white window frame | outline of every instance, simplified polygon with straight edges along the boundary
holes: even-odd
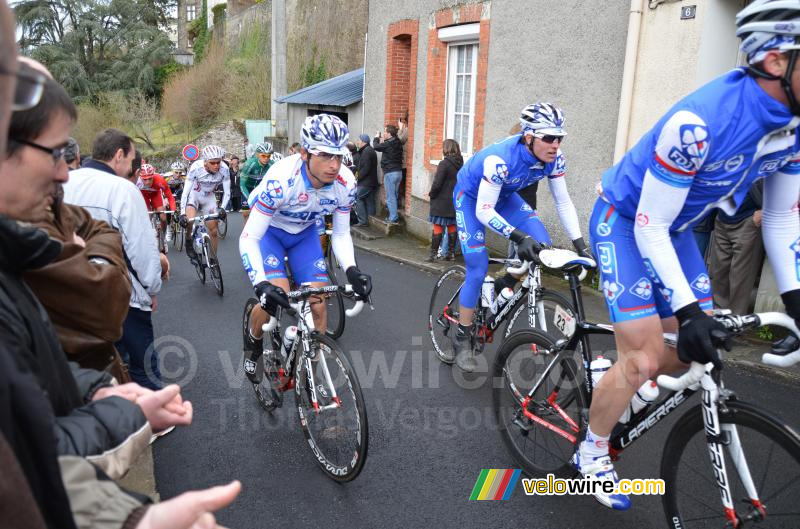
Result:
[[[197,6],[195,5],[186,5],[186,16],[187,22],[191,22],[197,18]]]
[[[462,73],[453,75],[457,68],[457,46],[469,46],[472,54],[472,68],[470,72],[470,98],[467,104],[468,112],[464,113],[469,118],[469,123],[467,141],[458,141],[464,158],[468,158],[473,154],[474,138],[478,54],[478,42],[474,40],[470,41],[460,40],[449,43],[447,54],[446,84],[445,138],[456,138],[453,130],[455,126],[456,90],[457,79],[459,75],[466,75]],[[458,140],[463,140],[459,136]]]

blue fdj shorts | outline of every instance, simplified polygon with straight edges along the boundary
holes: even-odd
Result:
[[[664,285],[660,277],[655,273],[649,260],[641,256],[634,235],[634,221],[619,215],[613,206],[601,199],[597,199],[590,221],[590,234],[593,250],[598,261],[601,284],[612,323],[634,320],[657,314],[663,319],[673,315],[670,305],[671,289]],[[670,232],[672,244],[677,254],[682,270],[703,310],[713,309],[711,285],[706,267],[692,231]]]
[[[295,235],[275,227],[269,227],[260,242],[260,246],[265,274],[269,281],[287,276],[284,264],[284,257],[288,256],[289,265],[291,269],[294,283],[298,284],[314,282],[329,283],[326,264],[321,247],[316,225],[311,225]]]
[[[485,226],[477,219],[476,212],[477,200],[463,192],[457,183],[454,192],[454,204],[456,211],[456,224],[466,267],[466,278],[459,297],[460,306],[473,309],[478,303],[482,283],[488,271],[488,254],[485,244]],[[541,243],[551,244],[551,240],[544,226],[536,213],[516,192],[506,197],[499,199],[494,208],[511,226],[523,231]]]

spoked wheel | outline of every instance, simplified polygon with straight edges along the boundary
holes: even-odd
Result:
[[[743,527],[754,526],[768,528],[800,528],[800,438],[796,432],[777,419],[751,405],[730,399],[726,404],[727,410],[720,410],[719,415],[722,428],[721,440],[727,478],[730,485],[735,516]],[[665,484],[665,494],[662,501],[668,525],[687,529],[733,527],[734,512],[727,514],[722,506],[720,492],[715,479],[719,471],[712,466],[700,406],[696,406],[679,419],[666,441],[662,457],[661,474]],[[749,469],[750,477],[759,502],[751,501],[743,482],[747,473],[744,468]]]
[[[218,235],[220,239],[225,239],[228,230],[227,217],[224,219],[218,219]]]
[[[327,251],[326,260],[326,264],[332,284],[341,285],[347,284],[347,279],[345,271],[340,268],[337,260],[333,252],[332,248],[329,247]],[[341,296],[345,309],[350,309],[355,305],[356,301],[354,298],[346,297]]]
[[[257,400],[264,410],[270,412],[283,405],[283,386],[287,380],[284,373],[281,373],[281,367],[278,358],[282,325],[278,325],[269,335],[264,335],[263,340],[270,340],[268,351],[261,355],[256,365],[256,373],[260,380],[258,384],[248,382],[253,387]],[[249,316],[252,310],[258,303],[257,299],[251,297],[246,303],[243,315],[243,343],[247,343],[248,337]],[[250,355],[249,351],[244,350],[244,355]],[[280,321],[280,312],[278,317]]]
[[[569,301],[563,296],[551,290],[543,289],[536,293],[537,300],[533,310],[529,310],[527,295],[522,297],[511,311],[502,337],[506,339],[515,331],[533,328],[545,332],[557,341],[562,338],[570,338],[574,333],[576,318],[576,312]]]
[[[224,295],[224,287],[220,264],[210,242],[206,242],[205,248],[207,253],[209,273],[219,296]]]
[[[555,343],[551,337],[539,331],[530,330],[517,332],[504,342],[498,352],[493,369],[494,380],[503,380],[493,388],[493,407],[504,442],[514,458],[528,475],[543,478],[549,473],[566,478],[576,474],[570,462],[580,430],[583,426],[581,411],[588,404],[581,381],[576,376],[576,362],[572,356],[563,357],[557,363],[530,399],[526,398],[531,389],[551,363],[556,357],[552,352]]]
[[[173,243],[176,247],[177,251],[181,252],[183,248],[185,236],[185,232],[183,227],[178,224],[176,224],[173,231]]]
[[[326,294],[325,298],[327,314],[327,324],[326,335],[334,339],[338,339],[342,334],[345,326],[345,310],[343,297],[340,292]],[[338,285],[332,272],[328,269],[328,277],[332,285]]]
[[[453,356],[453,346],[451,339],[457,330],[459,307],[458,297],[466,275],[466,269],[460,265],[456,265],[445,270],[437,281],[432,294],[429,307],[429,330],[432,342],[437,355],[442,362],[452,363],[452,361],[445,358],[448,354]]]
[[[368,424],[364,400],[360,385],[350,362],[342,350],[334,340],[319,333],[314,333],[310,343],[316,353],[312,360],[307,360],[302,351],[298,351],[296,363],[296,403],[302,429],[320,467],[332,479],[342,482],[350,481],[358,476],[366,460],[368,447]],[[313,371],[313,381],[318,403],[313,403],[308,364]],[[329,380],[325,371],[326,366],[329,373]],[[334,399],[332,388],[336,395]]]
[[[202,254],[198,254],[196,259],[197,263],[195,265],[195,269],[199,279],[200,279],[201,284],[205,284],[206,278],[205,263],[203,262],[205,258]]]

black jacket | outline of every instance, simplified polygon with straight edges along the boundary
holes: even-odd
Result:
[[[463,166],[463,159],[459,156],[446,156],[439,164],[429,193],[430,201],[430,215],[442,217],[455,217],[455,211],[453,201],[453,191],[456,183],[458,170]]]
[[[382,153],[380,166],[384,173],[396,171],[401,171],[403,166],[403,146],[400,140],[396,136],[392,136],[387,140],[380,142],[378,137],[373,140],[374,150]]]
[[[365,144],[358,152],[357,162],[358,182],[358,186],[363,187],[374,188],[378,188],[377,171],[377,155],[374,149],[367,144]]]

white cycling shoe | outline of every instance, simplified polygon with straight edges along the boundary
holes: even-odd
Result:
[[[572,462],[580,474],[584,477],[591,477],[598,480],[609,480],[613,482],[616,489],[619,485],[619,480],[609,456],[607,455],[596,458],[586,457],[582,456],[580,448],[578,448],[572,458]],[[594,495],[595,499],[600,503],[609,508],[617,510],[628,510],[631,506],[631,502],[628,496],[620,493],[605,494],[602,490],[598,490]]]

